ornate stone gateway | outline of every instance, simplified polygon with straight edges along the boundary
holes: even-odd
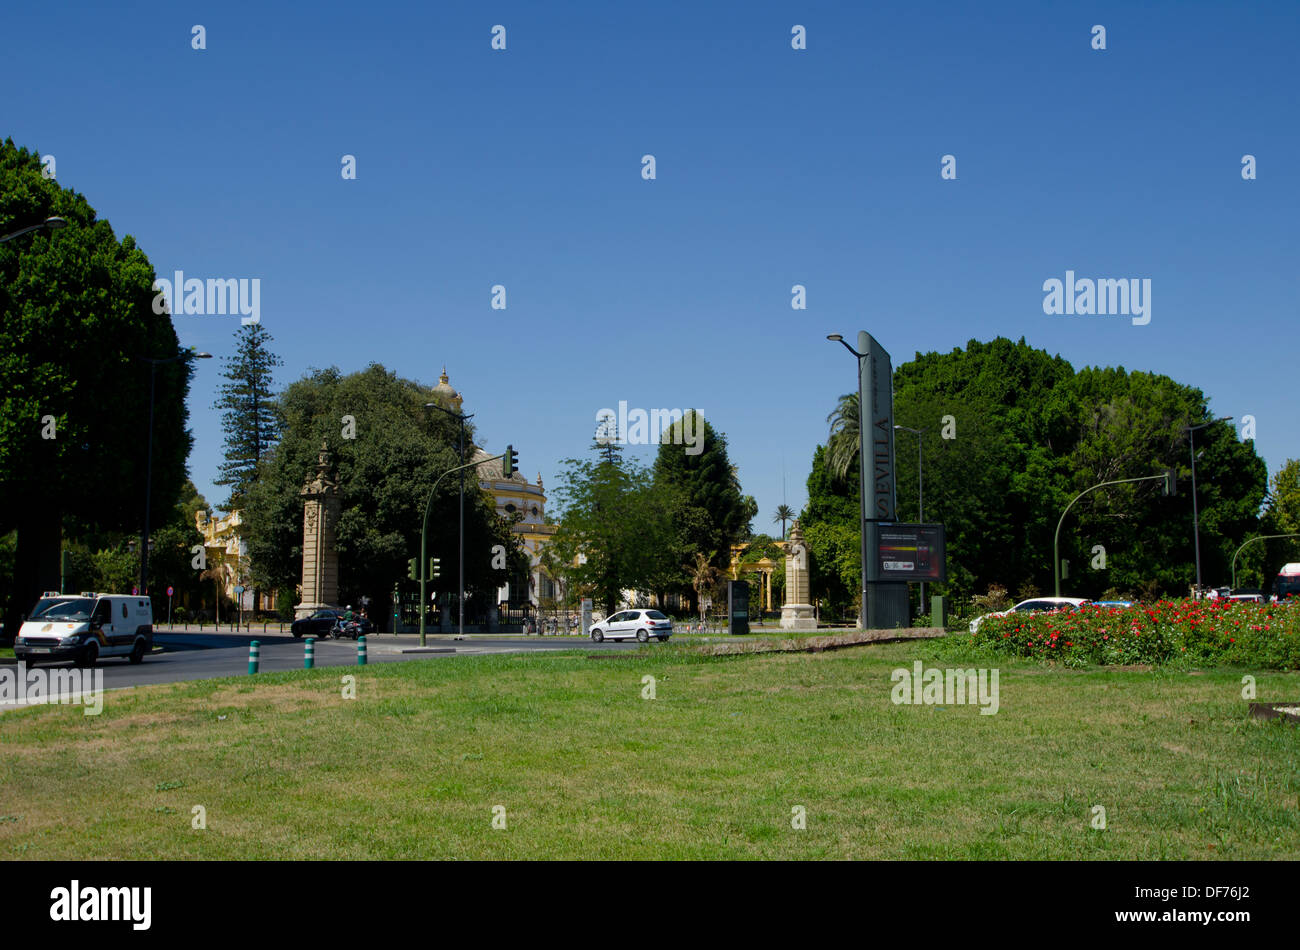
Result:
[[[302,602],[295,606],[295,617],[302,618],[323,607],[336,606],[338,598],[338,561],[334,532],[339,512],[338,486],[331,473],[330,454],[326,445],[323,441],[318,457],[318,465],[315,477],[308,481],[300,493],[304,499],[303,556],[301,588]]]

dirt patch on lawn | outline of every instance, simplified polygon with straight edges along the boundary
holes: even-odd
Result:
[[[941,628],[897,628],[899,629],[857,631],[821,636],[782,639],[740,640],[708,643],[695,648],[695,652],[710,656],[761,653],[816,653],[864,645],[897,642],[942,637],[946,632]]]

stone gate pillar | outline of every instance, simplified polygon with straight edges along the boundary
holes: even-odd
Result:
[[[338,562],[334,531],[339,512],[338,486],[331,473],[330,456],[326,443],[322,443],[315,477],[306,484],[300,493],[304,500],[302,587],[302,602],[295,606],[295,616],[302,619],[321,607],[336,606],[338,601]]]
[[[795,520],[792,525],[789,539],[790,543],[785,558],[786,581],[785,586],[786,603],[782,607],[780,625],[782,629],[815,629],[816,625],[813,607],[810,602],[810,580],[808,570],[807,550],[799,521]]]

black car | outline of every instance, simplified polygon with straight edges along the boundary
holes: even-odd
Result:
[[[310,616],[295,621],[290,625],[293,637],[311,636],[321,638],[325,637],[342,618],[345,612],[343,609],[325,608],[316,611]],[[352,619],[361,624],[361,634],[367,635],[372,632],[373,626],[368,618],[363,618],[359,613],[353,612]]]

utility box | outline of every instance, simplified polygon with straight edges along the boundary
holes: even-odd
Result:
[[[943,628],[946,627],[946,614],[944,596],[931,596],[931,627]]]
[[[741,635],[749,633],[749,586],[747,582],[729,580],[727,584],[728,594],[728,632],[732,635]]]

